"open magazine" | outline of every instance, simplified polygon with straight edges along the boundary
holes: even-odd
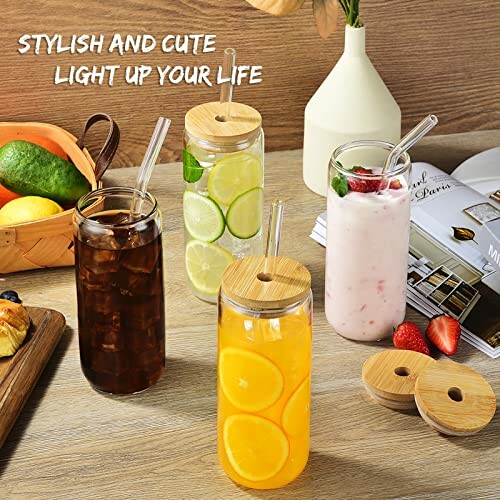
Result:
[[[462,338],[492,358],[500,357],[500,273],[495,265],[484,256],[476,239],[483,226],[500,219],[500,203],[494,198],[488,198],[434,166],[426,163],[415,163],[412,168],[413,183],[411,213],[410,246],[408,260],[407,303],[429,317],[443,312],[457,319],[462,325]],[[322,245],[326,246],[326,212],[318,217],[310,237]]]

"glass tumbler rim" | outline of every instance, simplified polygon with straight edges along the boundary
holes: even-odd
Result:
[[[338,157],[345,152],[358,148],[378,148],[390,151],[395,145],[387,141],[377,140],[359,140],[346,143],[336,148],[333,152],[330,159],[329,166],[334,168],[343,174],[347,176],[363,179],[371,178],[376,179],[387,179],[404,173],[411,168],[411,160],[407,151],[401,154],[400,158],[403,158],[403,163],[397,168],[387,171],[384,173],[369,173],[359,174],[343,167],[341,163],[338,161]]]
[[[302,299],[295,302],[284,307],[280,307],[272,309],[268,309],[254,308],[243,305],[228,297],[220,288],[218,297],[219,301],[224,301],[241,314],[250,317],[264,319],[271,319],[286,316],[292,314],[304,304],[308,302],[312,303],[313,297],[312,289],[310,289],[308,295]]]
[[[140,223],[147,222],[154,218],[159,208],[156,198],[149,192],[144,193],[134,188],[125,186],[113,186],[97,189],[87,193],[78,200],[75,209],[75,217],[80,222],[102,228],[130,228]],[[152,204],[151,210],[129,222],[119,223],[112,223],[110,224],[99,222],[90,218],[84,213],[86,209],[101,200],[96,200],[88,207],[83,207],[93,198],[100,197],[104,199],[108,196],[113,194],[117,195],[121,194],[129,195],[132,202],[133,195],[137,194],[143,197]]]

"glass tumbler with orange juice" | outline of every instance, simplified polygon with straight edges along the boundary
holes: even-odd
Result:
[[[239,485],[259,489],[279,488],[294,480],[306,466],[309,453],[309,433],[312,333],[312,294],[310,288],[311,278],[309,272],[302,264],[286,257],[251,256],[241,259],[230,265],[224,273],[219,299],[218,336],[218,447],[219,459],[226,474]],[[265,266],[270,259],[272,263],[271,272]]]

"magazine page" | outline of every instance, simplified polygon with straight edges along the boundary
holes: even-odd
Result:
[[[500,352],[500,318],[499,295],[491,288],[480,281],[475,280],[472,266],[468,269],[464,263],[449,266],[439,263],[441,259],[434,259],[440,245],[435,241],[434,247],[428,246],[429,251],[424,255],[416,256],[410,247],[408,278],[408,291],[428,310],[433,310],[437,313],[443,312],[457,319],[484,347],[483,351]],[[410,242],[415,241],[415,234],[421,232],[416,226],[412,224]]]
[[[483,255],[475,239],[476,235],[481,229],[483,224],[500,217],[500,205],[494,201],[485,197],[476,191],[432,165],[427,163],[414,163],[412,173],[413,180],[411,221],[423,230],[422,237],[428,234],[456,256],[463,263],[475,269],[477,276],[477,281],[494,271],[493,267]]]

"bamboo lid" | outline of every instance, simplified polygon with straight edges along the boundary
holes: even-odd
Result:
[[[493,418],[496,408],[496,400],[495,395],[491,387],[481,375],[467,366],[454,362],[440,362],[426,368],[420,375],[415,385],[415,400],[419,411],[423,419],[436,430],[449,435],[468,435],[476,433],[485,427]]]
[[[235,102],[231,102],[231,116],[229,120],[225,120],[224,116],[228,105],[217,102],[211,102],[196,106],[188,111],[185,116],[185,127],[187,132],[194,137],[207,141],[224,144],[231,144],[244,141],[251,138],[256,135],[262,124],[262,119],[260,113],[253,108],[247,105]]]
[[[311,276],[306,267],[291,258],[280,256],[268,258],[273,262],[272,274],[265,275],[265,256],[253,256],[237,260],[230,265],[225,271],[222,278],[221,289],[225,296],[242,306],[253,309],[267,310],[284,308],[295,303],[305,300],[309,296],[311,285]]]
[[[362,379],[369,393],[374,393],[374,398],[383,405],[385,400],[389,402],[405,403],[406,408],[415,408],[414,397],[416,380],[425,369],[437,362],[429,356],[418,352],[407,350],[386,350],[373,355],[364,362],[362,370]],[[385,406],[394,407],[387,404]]]

